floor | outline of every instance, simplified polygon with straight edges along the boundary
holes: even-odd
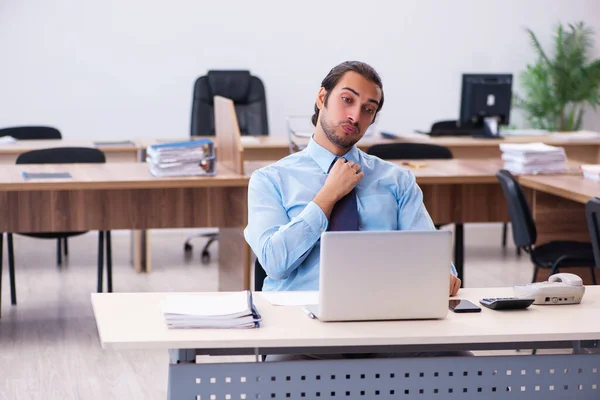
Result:
[[[96,289],[96,267],[97,233],[91,233],[69,240],[69,258],[60,269],[56,265],[56,242],[15,236],[15,248],[18,306],[10,306],[10,298],[5,249],[0,326],[0,400],[39,399],[166,399],[167,353],[134,351],[120,352],[101,349],[90,302],[90,293]],[[183,243],[187,235],[198,231],[152,231],[152,273],[138,275],[129,264],[130,235],[123,231],[113,232],[114,290],[122,292],[179,291],[211,291],[217,288],[218,245],[211,248],[213,259],[210,265],[201,265],[199,251],[205,239],[195,239],[193,258],[187,258],[183,251]],[[531,280],[532,269],[527,256],[517,257],[512,244],[504,251],[501,247],[501,225],[497,224],[466,225],[465,233],[466,253],[466,287],[509,286]]]

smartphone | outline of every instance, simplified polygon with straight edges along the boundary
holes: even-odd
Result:
[[[452,298],[449,302],[449,309],[456,313],[461,313],[480,312],[481,308],[467,300],[461,299],[452,300]]]

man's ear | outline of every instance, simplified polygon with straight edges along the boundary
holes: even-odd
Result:
[[[321,87],[318,93],[316,101],[316,104],[320,111],[324,106],[325,97],[328,92],[322,87]]]

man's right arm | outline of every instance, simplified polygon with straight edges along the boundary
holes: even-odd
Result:
[[[328,220],[322,209],[313,201],[309,202],[305,208],[295,218],[289,218],[287,211],[283,203],[279,185],[263,173],[257,170],[251,177],[248,189],[248,225],[244,232],[247,241],[270,278],[277,280],[285,278],[292,271],[297,268],[320,237],[327,228]]]

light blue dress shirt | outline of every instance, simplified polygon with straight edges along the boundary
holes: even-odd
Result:
[[[322,210],[312,200],[323,186],[330,167],[336,156],[311,139],[307,147],[253,173],[248,187],[248,224],[244,231],[245,238],[268,275],[263,286],[264,291],[319,290],[320,239],[321,233],[327,230],[328,220]],[[414,174],[409,170],[365,153],[355,146],[342,157],[360,164],[365,176],[356,185],[359,219],[359,230],[432,230],[436,229],[423,204],[422,192],[416,183]],[[455,268],[451,264],[451,272],[457,276]]]

